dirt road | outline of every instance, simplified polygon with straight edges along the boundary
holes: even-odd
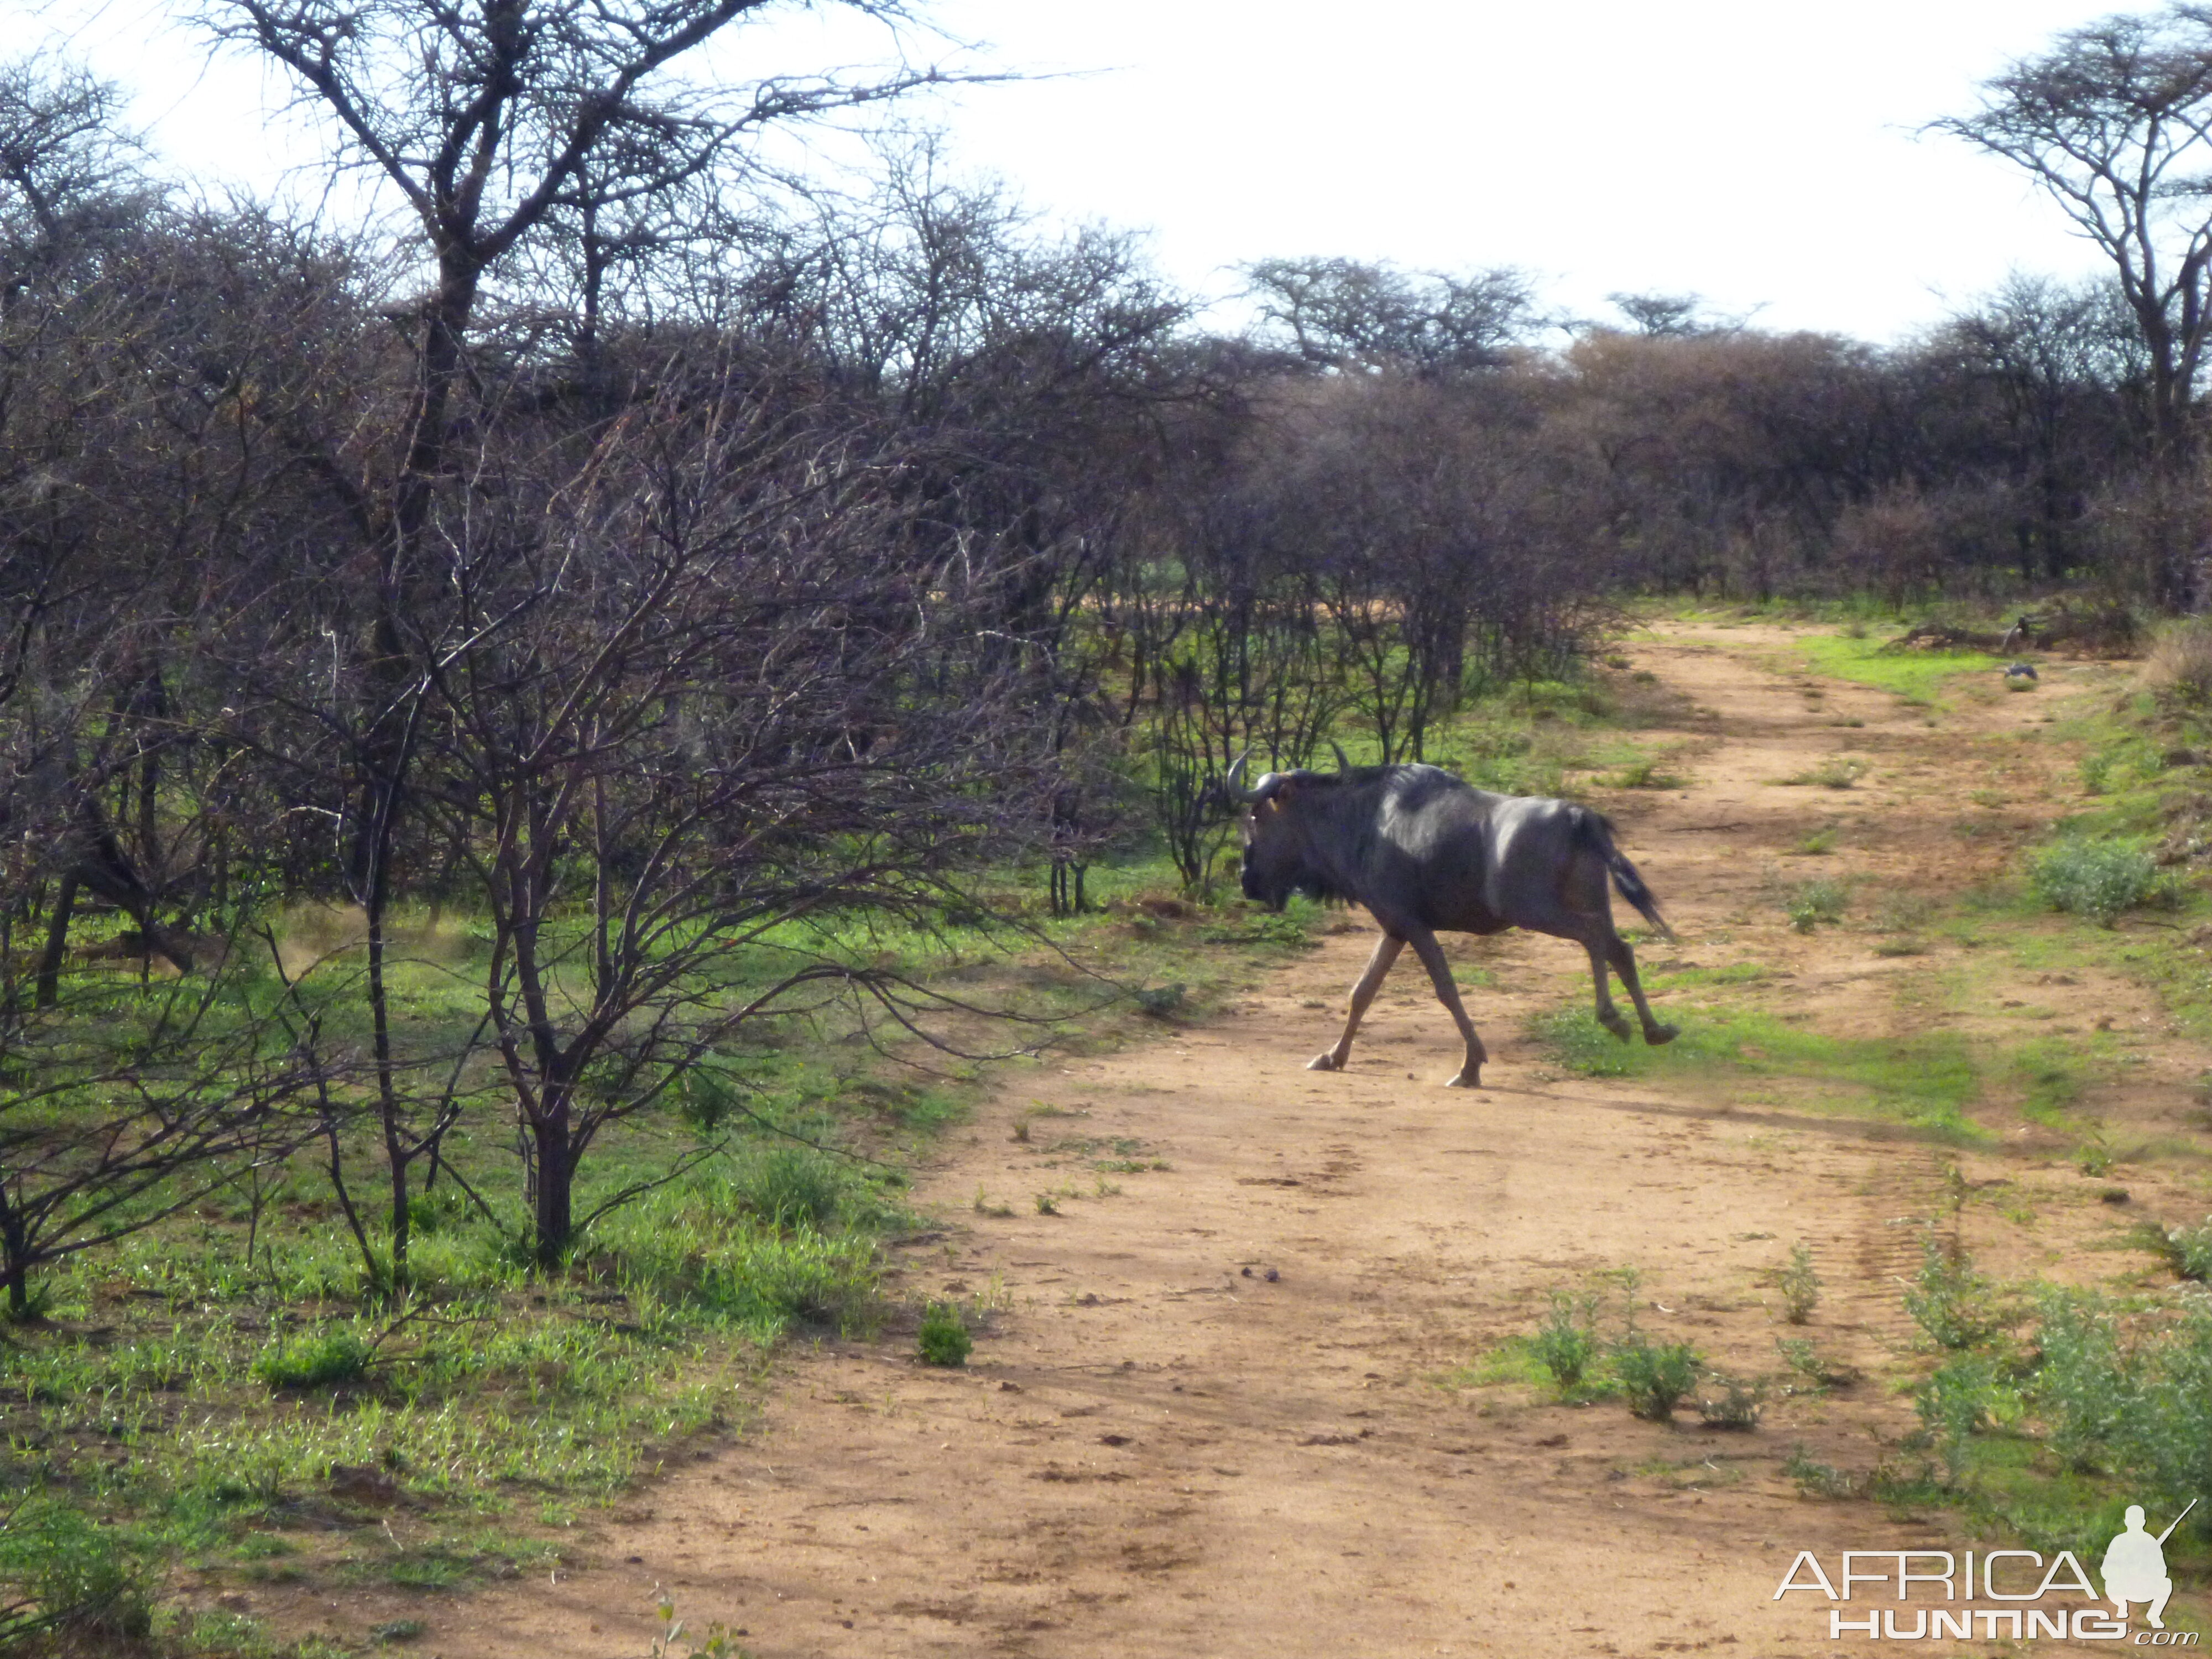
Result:
[[[921,1190],[945,1230],[903,1250],[896,1288],[912,1297],[984,1298],[999,1309],[964,1370],[922,1368],[905,1342],[827,1344],[788,1358],[764,1424],[620,1505],[576,1573],[451,1604],[410,1604],[426,1654],[592,1659],[645,1652],[656,1583],[696,1626],[721,1619],[757,1656],[1322,1656],[1830,1651],[1826,1603],[1772,1594],[1796,1553],[1971,1544],[1950,1510],[1899,1518],[1869,1504],[1806,1501],[1781,1468],[1792,1449],[1861,1470],[1912,1425],[1910,1401],[1877,1384],[1778,1401],[1751,1434],[1637,1422],[1616,1402],[1576,1409],[1523,1387],[1446,1387],[1449,1372],[1538,1320],[1549,1289],[1632,1266],[1640,1322],[1741,1373],[1776,1373],[1778,1301],[1765,1279],[1799,1239],[1811,1243],[1827,1292],[1805,1335],[1871,1376],[1894,1369],[1911,1337],[1897,1298],[1956,1154],[1857,1119],[1764,1102],[1563,1077],[1522,1032],[1531,1013],[1588,994],[1580,951],[1543,938],[1459,942],[1455,959],[1495,976],[1468,1000],[1494,1056],[1480,1092],[1447,1091],[1456,1042],[1418,972],[1393,976],[1343,1075],[1308,1073],[1371,942],[1363,915],[1223,1017],[1150,1044],[1023,1077],[949,1142]],[[2063,751],[2017,738],[2096,670],[2053,671],[2039,696],[1971,701],[1937,723],[1887,693],[1776,672],[1759,654],[1788,647],[1781,630],[1671,629],[1628,641],[1627,655],[1696,705],[1680,717],[1682,789],[1599,793],[1684,941],[1644,947],[1646,963],[1760,963],[1778,975],[1784,1016],[1848,1036],[1905,1030],[1917,1021],[2117,1020],[2142,1036],[2127,1097],[2100,1103],[2146,1135],[2182,1129],[2188,1079],[2207,1063],[2133,988],[2087,975],[1965,1012],[1899,991],[1947,971],[1947,954],[1882,958],[1864,931],[1790,932],[1772,890],[1788,849],[1826,824],[1837,841],[1818,872],[1945,898],[1994,867],[2074,788]],[[1970,1206],[1975,1249],[1998,1269],[2066,1273],[2110,1214],[2055,1141],[1994,1102],[1999,1147],[1964,1159],[1967,1177],[2009,1182],[2019,1221]],[[1779,783],[1846,748],[1872,770],[1848,793]],[[1980,838],[1956,833],[1964,792],[1994,777],[2005,797]],[[2182,1179],[2148,1164],[2123,1172],[2141,1206]],[[382,1600],[339,1610],[348,1626],[398,1615]]]

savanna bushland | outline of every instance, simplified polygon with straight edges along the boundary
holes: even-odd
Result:
[[[2172,786],[2212,720],[2212,642],[2199,627],[2212,515],[2199,391],[2212,231],[2193,178],[2212,118],[2212,19],[2185,6],[2066,34],[1938,129],[2018,163],[2110,253],[2110,277],[2074,286],[2026,273],[1916,337],[1886,343],[1765,331],[1682,295],[1620,293],[1606,319],[1561,315],[1532,278],[1285,255],[1246,269],[1249,328],[1211,331],[1128,235],[1054,229],[911,133],[878,133],[859,174],[798,181],[762,162],[763,132],[845,119],[957,73],[713,85],[687,73],[707,41],[744,33],[761,0],[633,4],[210,0],[210,40],[263,60],[386,209],[367,230],[277,201],[193,191],[137,139],[99,65],[33,58],[0,68],[0,1640],[228,1651],[264,1640],[240,1621],[164,1602],[176,1572],[380,1571],[301,1541],[405,1493],[438,1530],[380,1569],[429,1586],[545,1562],[575,1513],[748,1409],[765,1352],[792,1329],[872,1333],[909,1316],[879,1285],[881,1241],[916,1227],[906,1171],[986,1062],[1173,1015],[1304,940],[1307,921],[1236,913],[1220,778],[1231,762],[1436,761],[1510,791],[1565,787],[1559,729],[1633,717],[1637,683],[1595,665],[1625,620],[1658,607],[1786,605],[1837,623],[1802,668],[1919,697],[1984,659],[1878,654],[1869,629],[1948,648],[2157,647],[2143,685],[2076,727],[2085,808],[2016,861],[2016,891],[2092,927],[2194,905],[2212,798]],[[1931,1252],[1913,1313],[1947,1355],[1920,1395],[1936,1457],[1911,1491],[1972,1492],[1978,1440],[2039,1405],[2069,1481],[2106,1466],[2181,1495],[2204,1464],[2203,1310],[2160,1323],[2069,1291],[1966,1329],[1972,1267]],[[1534,1349],[1562,1389],[1611,1383],[1656,1420],[1697,1387],[1692,1351],[1616,1331],[1564,1290]],[[2057,1050],[2013,1056],[2087,1162],[2103,1156]],[[1584,787],[1669,788],[1697,757],[1626,744]],[[1850,890],[1808,875],[1778,901],[1801,933],[1844,925]],[[1746,1064],[1740,1010],[1645,1065]],[[1760,1026],[1759,1042],[1849,1078],[1881,1058]],[[930,1358],[957,1365],[971,1338],[949,1304],[921,1326]],[[1614,1064],[1564,1014],[1543,1028],[1567,1064]],[[1948,923],[1907,905],[1881,931],[1900,956]],[[1845,795],[1866,768],[1846,756],[1784,781]],[[2203,1234],[2175,1226],[2156,1248],[2201,1281]],[[1937,1130],[1964,1123],[1940,1066],[1921,1079]],[[1800,1323],[1820,1296],[1808,1256],[1787,1290]]]

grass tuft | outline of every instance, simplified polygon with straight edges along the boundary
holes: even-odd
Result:
[[[1849,902],[1848,888],[1837,881],[1823,879],[1807,883],[1792,889],[1785,896],[1783,905],[1796,931],[1810,933],[1821,923],[1833,924],[1841,921]]]

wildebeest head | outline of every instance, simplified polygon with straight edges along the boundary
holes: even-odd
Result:
[[[1265,774],[1247,790],[1239,782],[1246,760],[1241,757],[1229,772],[1225,786],[1230,797],[1243,805],[1242,889],[1245,896],[1279,912],[1294,892],[1320,901],[1339,896],[1314,856],[1309,815],[1299,809],[1315,791],[1336,787],[1338,779],[1304,770]]]

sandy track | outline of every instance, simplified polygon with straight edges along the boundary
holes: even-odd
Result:
[[[670,1588],[694,1626],[725,1620],[755,1655],[1317,1656],[1826,1650],[1826,1609],[1771,1595],[1796,1549],[1901,1548],[1958,1537],[1955,1516],[1890,1518],[1869,1505],[1807,1503],[1780,1469],[1793,1444],[1852,1468],[1911,1425],[1910,1404],[1872,1386],[1780,1405],[1753,1435],[1638,1423],[1616,1404],[1577,1410],[1435,1379],[1539,1316],[1547,1290],[1622,1264],[1642,1270],[1639,1319],[1745,1373],[1778,1370],[1765,1272],[1807,1239],[1830,1291],[1809,1332],[1833,1356],[1874,1370],[1908,1340],[1894,1279],[1917,1263],[1917,1224],[1942,1207],[1946,1155],[1832,1115],[1552,1077],[1522,1032],[1529,1013],[1587,991],[1577,948],[1519,935],[1455,946],[1499,982],[1468,999],[1494,1057],[1481,1092],[1446,1091],[1456,1042],[1417,971],[1393,975],[1343,1075],[1307,1073],[1372,941],[1363,916],[1220,1018],[1157,1042],[1025,1075],[952,1139],[921,1190],[946,1228],[902,1249],[896,1283],[912,1298],[994,1294],[1002,1307],[964,1371],[922,1368],[904,1342],[827,1344],[788,1357],[762,1425],[619,1505],[574,1574],[447,1604],[368,1595],[331,1611],[341,1629],[404,1614],[428,1623],[418,1652],[586,1659],[645,1652],[653,1585]],[[1838,809],[1775,781],[1846,745],[1877,768],[1850,803],[1835,867],[1897,887],[1956,882],[2007,855],[2002,836],[1964,847],[1951,830],[1963,768],[1997,769],[2033,803],[2060,760],[2013,740],[2032,699],[1980,704],[1936,730],[1887,695],[1831,684],[1814,701],[1746,647],[1787,646],[1786,634],[1668,630],[1628,650],[1706,712],[1683,721],[1689,788],[1607,799],[1634,857],[1684,934],[1676,958],[1786,963],[1808,1018],[1865,1031],[1904,1019],[1888,976],[1928,967],[1872,957],[1864,937],[1790,934],[1769,891],[1778,853]],[[2146,1122],[2185,1110],[2180,1081],[2206,1057],[2157,1032],[2149,1004],[2116,982],[2071,993],[2144,1028],[2160,1050],[2134,1099]],[[2024,1142],[1990,1157],[2067,1194],[2080,1179]],[[1113,1145],[1167,1170],[1097,1175]],[[2020,1250],[2065,1255],[2063,1217]],[[1072,1183],[1085,1194],[1038,1214],[1032,1195]],[[1014,1213],[976,1214],[978,1188]]]

